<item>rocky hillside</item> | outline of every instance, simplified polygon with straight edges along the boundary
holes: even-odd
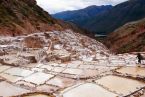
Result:
[[[34,0],[0,0],[0,34],[3,35],[11,35],[26,34],[38,31],[40,30],[41,31],[51,29],[52,25],[56,24],[55,23],[55,22],[48,13],[43,11],[40,7],[36,5],[36,1]]]
[[[29,34],[34,32],[58,30],[63,30],[69,28],[75,30],[75,32],[80,32],[84,33],[85,32],[81,30],[74,25],[63,22],[64,21],[57,20],[53,18],[46,12],[41,8],[38,5],[37,7],[37,2],[34,0],[0,0],[0,35],[12,35],[12,36],[25,34]]]
[[[119,53],[132,52],[136,52],[136,51],[138,52],[145,51],[145,17],[144,19],[137,21],[126,24],[113,32],[113,33],[110,34],[106,40],[105,43],[111,50],[116,52]]]

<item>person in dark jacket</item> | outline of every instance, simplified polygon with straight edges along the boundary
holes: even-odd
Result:
[[[139,52],[137,55],[139,65],[140,63],[141,65],[141,60],[143,59],[141,54]]]

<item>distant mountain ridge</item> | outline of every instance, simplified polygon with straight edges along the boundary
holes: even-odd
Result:
[[[116,29],[120,27],[129,22],[130,22],[134,21],[139,20],[145,17],[145,0],[131,0],[124,2],[113,7],[108,10],[101,12],[96,15],[92,17],[83,19],[79,19],[79,21],[76,21],[68,20],[78,25],[83,28],[89,30],[87,31],[93,32],[99,34],[107,34],[112,32]],[[68,21],[67,19],[66,21]]]
[[[89,30],[89,31],[98,33],[99,34],[107,34],[112,32],[116,29],[129,22],[134,21],[141,19],[145,17],[145,0],[131,0],[124,2],[115,6],[111,9],[110,10],[103,13],[98,14],[97,16],[81,22],[82,23],[78,25],[83,25],[80,27],[82,27]]]
[[[80,22],[81,21],[91,18],[102,12],[103,12],[112,8],[112,5],[105,5],[99,6],[93,5],[88,7],[87,7],[83,9],[70,11],[66,11],[54,14],[52,14],[52,16],[58,19],[61,19],[67,21],[72,22],[76,24],[79,24]]]

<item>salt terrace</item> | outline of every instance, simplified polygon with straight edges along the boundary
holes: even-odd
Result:
[[[23,40],[27,37],[25,36],[12,37],[4,38],[0,38],[0,46],[1,50],[0,55],[0,96],[5,97],[66,97],[125,97],[145,97],[145,67],[137,67],[137,60],[135,54],[120,54],[118,55],[110,54],[102,44],[96,41],[84,36],[82,36],[75,32],[75,34],[68,30],[66,33],[62,32],[58,33],[57,31],[45,33],[38,33],[26,36],[29,37],[36,36],[43,39],[47,43],[43,44],[44,48],[28,48],[26,44]],[[83,41],[84,37],[87,41],[82,43],[79,41]],[[56,42],[51,43],[53,39]],[[48,34],[49,38],[44,35]],[[46,44],[50,45],[46,48]],[[9,48],[10,44],[12,47]]]

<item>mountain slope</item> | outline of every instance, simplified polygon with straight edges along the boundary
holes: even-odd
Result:
[[[109,48],[113,51],[117,52],[118,53],[134,52],[138,51],[137,52],[145,51],[145,39],[144,41],[145,37],[145,17],[144,19],[134,22],[129,23],[123,26],[116,30],[108,36],[105,42],[105,43],[108,47]]]
[[[30,33],[36,31],[41,30],[39,31],[48,30],[47,26],[48,28],[52,27],[50,26],[55,24],[55,20],[51,18],[51,17],[47,12],[43,11],[40,7],[36,5],[36,1],[34,0],[4,0],[0,0],[0,34],[4,35],[9,34],[7,35],[13,34],[13,35]]]
[[[82,27],[89,30],[90,31],[98,33],[101,33],[106,34],[113,31],[117,28],[123,25],[128,22],[135,21],[141,19],[145,17],[145,0],[129,0],[129,1],[122,3],[118,5],[117,5],[110,10],[99,14],[95,17],[93,18],[87,19],[89,20],[82,21],[81,27]]]
[[[56,30],[61,30],[70,29],[75,30],[75,32],[83,33],[84,34],[88,32],[82,30],[74,25],[75,24],[66,23],[66,22],[55,19],[41,8],[38,6],[36,1],[34,0],[0,0],[0,35],[11,35],[15,36],[17,35],[28,34],[36,32],[40,32]]]
[[[76,24],[79,24],[82,23],[80,22],[89,18],[91,18],[102,12],[103,12],[112,8],[112,6],[110,5],[105,5],[99,6],[93,5],[91,6],[90,6],[86,8],[78,10],[68,11],[66,11],[58,13],[52,15],[53,17],[67,21],[72,22]]]

